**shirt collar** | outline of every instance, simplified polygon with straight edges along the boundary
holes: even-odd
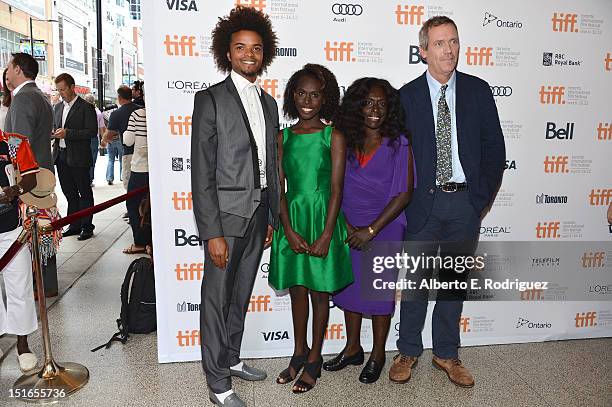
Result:
[[[255,86],[256,90],[261,97],[261,89],[259,85],[255,82],[255,83],[250,82],[249,80],[243,77],[234,71],[232,70],[230,74],[232,80],[237,89],[240,94],[248,87],[251,86]]]
[[[430,74],[429,69],[426,72],[426,77],[429,88],[431,92],[432,97],[437,96],[440,91],[441,86],[444,85],[439,82]],[[450,90],[454,92],[456,80],[456,71],[454,71],[451,77],[447,83],[448,87],[447,88],[447,92]]]
[[[78,95],[74,95],[76,96],[69,102],[63,101],[64,105],[64,107],[72,107],[74,104],[78,97]]]
[[[17,95],[18,92],[26,85],[30,83],[35,83],[35,81],[33,80],[27,80],[21,84],[14,89],[13,92],[13,96]]]

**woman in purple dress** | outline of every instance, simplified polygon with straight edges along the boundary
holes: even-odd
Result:
[[[348,88],[336,117],[335,124],[345,135],[347,142],[347,158],[342,208],[346,216],[351,257],[355,282],[332,297],[334,303],[344,310],[347,339],[346,347],[335,357],[325,363],[323,367],[330,372],[340,370],[349,365],[361,365],[364,360],[364,352],[360,342],[360,332],[363,315],[372,316],[373,334],[374,343],[371,355],[359,378],[362,383],[372,383],[378,380],[385,362],[385,345],[395,304],[395,290],[378,290],[382,283],[396,281],[398,269],[394,268],[380,272],[372,270],[374,256],[393,256],[402,250],[406,221],[404,210],[411,198],[414,181],[414,173],[411,149],[408,140],[404,135],[403,117],[398,92],[386,80],[374,78],[363,78],[357,80]]]

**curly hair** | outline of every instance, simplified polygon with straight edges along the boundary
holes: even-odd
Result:
[[[303,68],[293,74],[290,78],[286,86],[284,93],[283,111],[286,117],[294,120],[299,118],[298,111],[294,100],[294,96],[299,80],[305,76],[309,76],[321,82],[324,98],[324,102],[319,113],[319,117],[331,122],[334,113],[338,107],[340,99],[340,95],[338,83],[334,74],[327,67],[317,64],[306,64]]]
[[[384,91],[387,98],[387,116],[381,128],[382,134],[389,139],[389,145],[393,144],[396,148],[400,135],[406,135],[406,131],[404,127],[404,117],[400,101],[399,93],[387,80],[370,77],[364,77],[357,80],[350,85],[345,93],[341,104],[334,117],[335,126],[345,135],[348,148],[352,156],[355,151],[364,153],[365,131],[365,118],[362,112],[363,104],[364,100],[372,88],[379,85]]]
[[[263,41],[263,59],[261,68],[258,75],[264,72],[274,59],[278,40],[276,34],[273,30],[271,22],[268,16],[257,10],[250,7],[238,6],[231,10],[230,15],[220,18],[212,32],[212,43],[210,50],[213,56],[218,69],[225,74],[232,70],[231,62],[227,59],[227,53],[229,52],[232,34],[242,30],[253,31],[259,34]]]

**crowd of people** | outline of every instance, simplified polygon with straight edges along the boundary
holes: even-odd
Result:
[[[35,82],[39,69],[38,62],[28,53],[14,53],[2,75],[2,102],[0,106],[0,219],[0,256],[6,252],[28,221],[25,215],[28,204],[37,206],[39,223],[49,223],[60,218],[55,193],[55,173],[67,202],[67,216],[94,206],[93,186],[95,164],[102,148],[110,154],[106,180],[110,186],[114,180],[114,157],[120,158],[122,182],[127,192],[148,185],[147,140],[144,101],[144,82],[136,81],[131,88],[124,85],[117,90],[117,103],[121,106],[110,113],[108,119],[95,104],[95,97],[91,94],[80,96],[75,91],[75,80],[69,73],[62,73],[54,79],[56,89],[48,96],[42,93]],[[37,357],[29,349],[27,336],[38,328],[34,302],[31,258],[28,250],[21,250],[2,271],[7,299],[6,308],[0,295],[0,335],[7,333],[17,335],[17,350],[19,365],[23,372],[29,372],[37,366]],[[40,242],[45,293],[47,297],[58,296],[56,253],[62,238],[73,236],[82,241],[92,238],[94,233],[93,214],[74,218],[65,231],[59,230],[46,234]],[[124,253],[144,253],[147,246],[151,245],[150,221],[142,204],[143,195],[135,195],[126,202],[127,212],[124,216],[129,221],[135,241]]]
[[[420,54],[427,63],[427,71],[398,90],[383,78],[363,77],[350,84],[341,100],[335,75],[323,65],[307,64],[291,76],[284,91],[283,112],[295,124],[279,131],[277,102],[257,85],[257,78],[272,64],[278,39],[268,16],[259,11],[238,6],[219,21],[213,31],[211,51],[219,71],[228,74],[225,80],[195,94],[191,151],[193,208],[200,238],[205,241],[200,317],[202,363],[212,403],[221,406],[245,406],[243,400],[232,390],[232,376],[254,381],[266,379],[267,373],[239,359],[246,312],[263,250],[271,245],[268,283],[278,291],[288,290],[291,299],[294,351],[288,366],[275,378],[278,384],[292,383],[293,394],[312,391],[323,370],[331,372],[366,362],[360,340],[363,317],[372,317],[374,347],[358,378],[364,384],[378,381],[385,363],[385,346],[396,301],[395,290],[373,291],[370,256],[402,252],[404,241],[412,242],[418,254],[442,256],[473,253],[482,217],[491,205],[502,178],[505,159],[504,140],[493,96],[486,81],[456,70],[459,53],[459,37],[456,22],[442,15],[427,19],[419,33]],[[462,387],[474,387],[475,379],[459,358],[459,322],[466,289],[438,290],[432,321],[433,365],[444,372],[452,383]],[[407,383],[423,350],[422,332],[428,305],[428,290],[422,289],[402,296],[397,354],[389,371],[390,381]],[[330,298],[344,312],[347,340],[344,350],[324,363],[321,352],[328,321]],[[442,268],[438,278],[442,281],[464,281],[468,274]],[[374,277],[386,282],[395,282],[399,271],[391,267]],[[433,269],[419,269],[414,278],[422,281],[431,277]],[[312,324],[310,345],[306,337],[309,318]]]

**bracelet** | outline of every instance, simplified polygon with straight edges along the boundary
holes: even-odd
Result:
[[[375,236],[375,234],[376,234],[374,229],[370,226],[368,226],[368,231],[371,236]]]

